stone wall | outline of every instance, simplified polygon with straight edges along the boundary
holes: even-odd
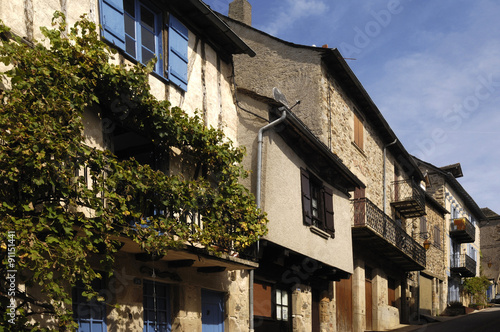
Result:
[[[165,273],[161,276],[153,277],[150,273],[153,267],[162,272],[167,271],[165,263],[160,261],[154,263],[150,262],[146,263],[135,261],[132,255],[119,252],[116,263],[115,277],[109,282],[109,299],[111,304],[116,304],[120,306],[109,309],[107,325],[109,331],[142,331],[143,307],[143,283],[145,279],[168,284],[169,288],[172,327],[172,331],[194,331],[201,330],[201,289],[207,289],[225,293],[225,327],[230,331],[248,331],[249,311],[248,280],[248,271],[233,271],[207,274],[196,272],[196,268],[188,268],[168,269],[168,277]]]
[[[500,280],[500,217],[497,216],[485,222],[481,223],[480,227],[481,249],[483,257],[481,264],[484,274],[489,279],[498,284]],[[496,292],[491,296],[495,297]]]

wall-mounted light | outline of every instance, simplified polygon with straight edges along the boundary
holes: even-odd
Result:
[[[428,232],[422,232],[417,234],[421,236],[421,237],[425,239],[424,243],[423,241],[423,246],[426,251],[430,248],[431,244],[430,240],[429,242],[430,233]]]

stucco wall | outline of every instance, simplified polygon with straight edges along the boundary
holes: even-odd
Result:
[[[335,225],[335,238],[325,239],[311,232],[308,226],[303,224],[303,220],[300,169],[308,166],[293,152],[293,148],[287,145],[276,132],[270,131],[265,139],[266,158],[263,164],[263,181],[266,185],[264,190],[266,198],[264,208],[268,215],[270,221],[268,225],[269,234],[265,237],[276,243],[335,267],[339,268],[352,274],[353,268],[352,245],[350,217],[351,206],[347,196],[334,188],[333,202]]]
[[[332,188],[334,193],[333,200],[335,227],[335,238],[325,239],[311,232],[308,226],[303,224],[300,168],[307,169],[307,165],[281,137],[273,128],[264,132],[264,139],[262,159],[262,207],[268,215],[269,221],[268,226],[269,232],[266,238],[273,242],[325,263],[339,268],[352,274],[353,269],[352,254],[351,217],[351,205],[347,196],[336,189]],[[240,110],[239,114],[240,122],[238,141],[247,148],[247,154],[244,160],[244,166],[252,171],[251,176],[242,182],[255,193],[257,162],[257,131],[267,123],[253,115],[267,116],[268,105],[239,93],[240,106],[254,114]]]

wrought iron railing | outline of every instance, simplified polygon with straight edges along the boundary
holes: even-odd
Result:
[[[397,202],[414,201],[421,207],[425,207],[425,195],[423,189],[418,186],[413,179],[408,179],[406,180],[400,180],[392,182],[391,193],[391,202]]]
[[[451,220],[450,225],[450,232],[452,236],[454,232],[460,233],[464,233],[465,232],[473,241],[475,238],[475,227],[467,218],[463,217],[461,218],[456,218]]]
[[[475,275],[476,269],[476,261],[472,258],[466,254],[460,254],[456,253],[451,255],[450,260],[450,268],[453,269],[460,269],[464,268],[471,273]]]
[[[397,248],[403,253],[424,267],[426,263],[426,257],[424,248],[420,245],[398,224],[388,216],[367,198],[361,198],[353,200],[353,206],[354,210],[353,214],[354,218],[354,227],[358,227],[363,226],[368,227],[388,242],[395,246]]]

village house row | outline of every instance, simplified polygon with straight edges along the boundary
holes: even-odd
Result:
[[[74,315],[82,331],[152,331],[159,327],[161,331],[383,331],[420,319],[419,315],[441,315],[454,302],[468,303],[469,299],[461,290],[463,278],[480,275],[480,224],[489,220],[457,179],[463,175],[459,163],[438,167],[409,154],[337,49],[293,44],[253,28],[251,24],[251,4],[246,0],[235,0],[230,3],[228,17],[215,12],[201,0],[65,0],[0,0],[1,18],[18,35],[30,40],[42,38],[38,27],[50,25],[53,12],[62,10],[71,26],[84,13],[101,27],[101,37],[118,51],[115,62],[145,63],[154,57],[159,59],[150,78],[151,89],[158,99],[166,100],[192,114],[198,109],[206,125],[222,129],[227,137],[247,151],[243,166],[252,174],[242,181],[256,197],[258,206],[269,216],[268,234],[255,245],[252,257],[234,255],[218,257],[189,250],[171,251],[158,262],[141,260],[139,246],[125,245],[118,254],[115,272],[127,278],[117,278],[112,304],[120,304],[119,309],[95,302],[99,315]],[[90,145],[122,155],[133,150],[137,159],[151,151],[136,151],[142,140],[135,132],[103,132],[99,110],[86,111],[86,136]],[[87,300],[75,292],[74,305]],[[169,172],[183,171],[180,165],[170,165]],[[40,316],[35,318],[45,325],[51,325]],[[153,268],[166,273],[152,273]]]

